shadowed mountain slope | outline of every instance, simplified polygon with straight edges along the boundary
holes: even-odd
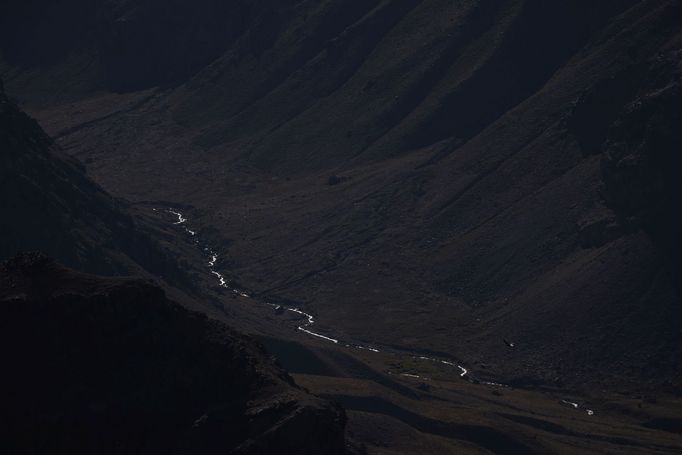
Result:
[[[345,415],[340,408],[304,393],[283,370],[275,366],[260,346],[205,316],[189,312],[166,298],[162,290],[141,280],[97,277],[67,270],[41,255],[23,255],[2,263],[0,270],[1,348],[4,368],[0,381],[6,394],[0,414],[3,453],[132,453],[339,454],[346,453],[344,437]]]
[[[5,259],[23,251],[38,250],[45,252],[76,268],[104,274],[123,274],[144,273],[174,279],[177,286],[189,284],[175,257],[163,251],[158,241],[151,239],[155,229],[142,219],[135,219],[129,204],[110,196],[88,178],[82,165],[61,151],[35,121],[10,102],[0,87],[0,211],[4,214],[0,228],[0,258]]]
[[[114,194],[137,200],[170,200],[194,206],[193,219],[203,227],[216,228],[229,242],[230,273],[252,291],[297,302],[315,311],[317,323],[351,339],[444,352],[490,368],[508,379],[534,377],[546,382],[584,384],[589,380],[679,382],[680,316],[680,189],[676,179],[678,135],[682,6],[673,0],[607,1],[476,0],[455,2],[440,0],[253,2],[247,9],[239,2],[210,2],[187,13],[189,2],[174,2],[162,11],[157,2],[135,0],[103,3],[77,20],[67,14],[64,25],[76,21],[88,30],[72,29],[79,39],[63,43],[60,58],[45,59],[16,32],[26,23],[46,40],[35,13],[26,10],[13,27],[5,28],[0,69],[11,92],[70,153],[83,160],[94,179]],[[513,339],[517,348],[508,349],[503,340]],[[215,14],[226,26],[213,28]]]

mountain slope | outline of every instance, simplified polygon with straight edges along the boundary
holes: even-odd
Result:
[[[71,266],[96,273],[113,274],[134,274],[141,273],[175,279],[175,286],[187,285],[187,279],[175,258],[163,250],[158,242],[152,238],[155,228],[139,214],[135,214],[129,204],[110,196],[88,178],[82,165],[60,151],[58,146],[45,134],[36,121],[20,111],[16,105],[9,101],[0,88],[0,193],[0,211],[4,214],[0,230],[0,259],[5,259],[23,251],[32,250],[44,251]]]
[[[76,268],[109,274],[130,274],[141,278],[105,278],[64,268],[39,253],[24,254],[0,263],[1,346],[6,369],[0,382],[4,391],[11,391],[1,412],[3,452],[37,453],[131,453],[271,453],[347,453],[344,435],[345,415],[340,408],[306,394],[275,364],[257,343],[206,317],[189,311],[165,297],[164,291],[143,278],[156,277],[175,287],[197,288],[175,253],[161,249],[166,232],[126,202],[112,198],[86,176],[81,164],[64,155],[33,119],[24,114],[0,90],[1,210],[5,216],[0,227],[0,259],[27,250],[40,250],[56,256]]]
[[[9,34],[1,67],[11,89],[67,151],[84,160],[92,176],[108,190],[135,200],[170,200],[196,206],[193,219],[229,238],[230,273],[252,291],[307,305],[320,325],[352,339],[445,352],[474,364],[484,363],[506,379],[530,377],[581,385],[589,380],[679,382],[679,270],[679,187],[675,182],[680,51],[682,7],[674,0],[547,2],[536,0],[485,1],[257,2],[248,10],[231,1],[226,8],[246,12],[240,25],[229,28],[229,38],[208,36],[213,54],[173,79],[148,78],[136,85],[117,85],[84,68],[106,67],[110,55],[101,51],[101,42],[131,43],[116,64],[120,73],[146,75],[134,62],[157,63],[156,46],[196,32],[196,21],[180,19],[187,5],[179,1],[166,11],[176,28],[157,27],[161,13],[156,2],[137,0],[96,15],[106,23],[132,22],[129,35],[110,33],[111,27],[96,28],[98,40],[72,43],[58,63],[34,58],[33,67],[15,56],[37,56]],[[49,80],[69,74],[67,97],[44,95]],[[170,61],[181,61],[186,48],[169,44]],[[202,23],[213,5],[192,10],[191,17]],[[158,39],[135,41],[137,30],[153,30]],[[514,339],[517,349],[509,350],[501,340]],[[37,20],[29,14],[23,20],[33,28]]]

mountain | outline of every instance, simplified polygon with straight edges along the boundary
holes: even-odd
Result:
[[[135,212],[130,205],[109,195],[87,177],[82,164],[62,152],[52,139],[48,137],[35,120],[24,113],[8,99],[0,86],[0,206],[4,218],[0,228],[0,259],[7,259],[22,251],[41,250],[71,266],[96,273],[113,274],[146,274],[150,276],[163,276],[174,279],[177,286],[189,284],[176,258],[164,250],[152,236],[156,229]]]
[[[4,0],[0,16],[0,72],[8,95],[0,94],[0,260],[23,250],[42,250],[72,268],[110,278],[74,272],[35,254],[19,256],[0,267],[3,356],[10,368],[1,381],[12,394],[2,412],[3,426],[25,450],[104,451],[120,443],[123,451],[339,453],[347,449],[344,435],[365,445],[369,453],[680,453],[682,310],[680,147],[682,56],[682,3],[675,0],[293,0]],[[267,349],[227,328],[223,323],[257,337]]]
[[[160,282],[175,295],[187,296],[177,289],[188,290],[196,297],[198,287],[180,254],[182,249],[156,221],[126,201],[113,198],[88,178],[82,165],[63,153],[33,120],[7,99],[0,84],[0,209],[4,215],[0,228],[0,259],[10,258],[0,264],[0,327],[4,370],[0,384],[7,393],[0,416],[3,453],[211,453],[276,454],[347,453],[344,410],[308,394],[289,377],[255,341],[202,314],[191,312],[171,300],[150,278]],[[41,253],[17,253],[29,250],[42,250],[79,269],[111,275],[133,275],[139,278],[102,277],[65,268]]]
[[[608,1],[476,0],[461,2],[429,0],[253,2],[67,1],[12,1],[3,23],[0,71],[10,93],[40,122],[66,152],[84,161],[90,176],[111,193],[134,201],[165,200],[192,206],[195,222],[220,234],[233,277],[254,293],[298,304],[317,314],[317,324],[354,340],[442,353],[488,366],[504,379],[582,385],[595,381],[607,385],[679,383],[680,321],[680,189],[677,177],[682,4],[672,0]]]
[[[306,394],[255,342],[200,314],[190,312],[166,298],[163,290],[140,279],[108,278],[80,273],[63,267],[42,255],[24,254],[0,264],[0,300],[3,373],[0,383],[6,393],[0,413],[3,452],[8,453],[132,453],[347,454],[344,436],[345,414],[340,408]]]

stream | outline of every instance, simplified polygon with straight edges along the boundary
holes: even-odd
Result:
[[[296,326],[298,330],[310,336],[335,344],[339,344],[341,340],[310,330],[315,324],[314,316],[297,307],[286,307],[268,302],[256,300],[244,290],[231,286],[222,273],[215,267],[219,257],[218,252],[207,246],[203,246],[203,252],[208,259],[206,264],[210,274],[216,277],[218,286],[224,288],[241,297],[248,298],[274,309],[279,309],[300,315],[303,322]],[[470,378],[468,369],[458,363],[448,360],[420,355],[416,355],[394,349],[385,349],[384,352],[392,352],[410,355],[414,359],[436,363],[457,369],[459,373],[459,377],[486,385],[497,387],[507,388],[508,386],[494,382],[476,381]],[[180,226],[192,239],[194,243],[200,246],[197,232],[189,228],[187,224],[188,220],[181,212],[173,209],[166,209],[167,213],[173,215],[177,220],[172,224]],[[377,348],[349,342],[343,342],[345,348],[362,350],[377,353],[383,352]],[[589,416],[594,416],[594,411],[584,407],[577,403],[562,399],[559,404],[576,409],[584,409]],[[407,373],[399,373],[400,376],[416,379],[430,379],[415,374]],[[153,211],[160,211],[154,207]]]

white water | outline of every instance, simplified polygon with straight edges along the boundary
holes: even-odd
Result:
[[[563,404],[572,407],[577,410],[581,408],[580,404],[575,402],[571,402],[567,400],[562,399],[561,402]],[[586,413],[590,416],[594,416],[594,411],[590,409],[585,408]]]
[[[369,351],[376,353],[377,353],[381,352],[378,349],[366,346],[359,345],[355,345],[354,347],[357,349]],[[345,345],[348,347],[352,347],[351,345]]]
[[[175,223],[176,225],[183,224],[187,221],[187,219],[183,217],[183,215],[179,212],[176,211],[172,209],[168,209],[168,212],[178,217],[178,221]]]
[[[440,359],[423,356],[416,356],[412,358],[429,361],[439,363],[458,368],[461,372],[460,377],[464,377],[468,374],[468,370],[462,366],[458,364],[448,361]]]
[[[316,337],[338,344],[339,340],[316,333],[306,328],[314,325],[314,319],[312,315],[306,313],[299,309],[293,308],[287,308],[287,311],[293,312],[299,314],[307,319],[307,323],[301,326],[298,326],[297,329],[312,336]]]

